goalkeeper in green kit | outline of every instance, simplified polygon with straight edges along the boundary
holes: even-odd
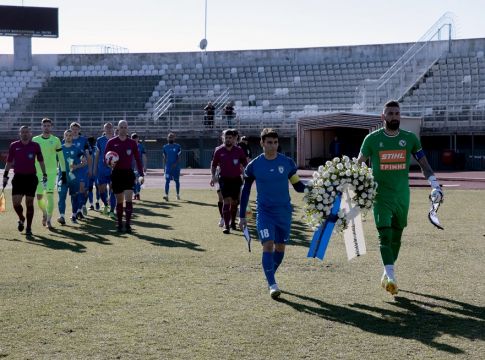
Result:
[[[358,160],[359,164],[370,158],[374,178],[377,185],[377,192],[374,203],[374,218],[379,236],[381,257],[384,265],[384,271],[381,281],[382,287],[392,295],[397,295],[398,289],[395,273],[394,265],[398,257],[403,229],[406,227],[410,200],[409,177],[409,168],[411,154],[417,160],[425,177],[429,182],[438,201],[442,201],[443,193],[421,147],[420,141],[414,133],[400,129],[400,109],[398,101],[390,101],[385,104],[381,117],[384,127],[367,135],[362,144]]]

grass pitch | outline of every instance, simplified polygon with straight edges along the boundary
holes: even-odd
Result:
[[[15,359],[281,359],[482,359],[485,347],[484,260],[485,224],[483,214],[485,192],[456,190],[446,192],[446,201],[438,213],[446,231],[435,230],[427,221],[428,190],[413,190],[409,220],[396,270],[400,292],[394,299],[380,287],[381,267],[376,230],[370,212],[364,222],[368,254],[348,263],[342,237],[334,234],[323,262],[306,258],[311,233],[301,221],[301,194],[292,194],[295,210],[291,245],[276,277],[284,293],[279,303],[270,299],[261,268],[261,248],[255,241],[252,253],[248,253],[241,232],[224,236],[216,225],[219,219],[215,191],[203,190],[183,191],[181,201],[162,202],[160,190],[143,190],[141,202],[135,202],[134,235],[116,234],[114,222],[97,213],[90,213],[89,220],[80,225],[57,226],[54,233],[40,227],[40,211],[36,208],[32,240],[16,231],[16,217],[7,194],[7,213],[0,214],[0,358]]]

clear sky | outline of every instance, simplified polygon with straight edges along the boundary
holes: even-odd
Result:
[[[417,41],[447,10],[454,14],[457,38],[485,38],[485,0],[258,0],[208,0],[207,27],[208,50],[266,49],[388,43]],[[59,39],[32,39],[33,53],[71,53],[71,45],[113,44],[128,48],[130,52],[158,52],[197,51],[199,42],[204,36],[205,0],[24,0],[6,1],[0,0],[0,5],[59,7]],[[0,37],[0,54],[13,53],[13,41],[11,37]]]

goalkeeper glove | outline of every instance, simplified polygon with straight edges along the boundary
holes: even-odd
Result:
[[[3,176],[3,188],[5,188],[8,182],[9,178],[8,176]]]
[[[441,188],[437,179],[434,175],[433,175],[428,178],[428,181],[432,189],[430,197],[433,202],[437,203],[441,203],[443,200],[443,193]]]
[[[61,173],[61,180],[62,184],[66,184],[67,182],[67,178],[66,173],[65,171]]]

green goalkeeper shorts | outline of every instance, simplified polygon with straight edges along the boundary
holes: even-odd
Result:
[[[407,221],[409,206],[409,200],[406,204],[395,202],[396,201],[390,202],[379,200],[381,201],[375,200],[373,210],[375,222],[377,228],[388,227],[392,227],[400,229],[404,229],[407,225]]]

